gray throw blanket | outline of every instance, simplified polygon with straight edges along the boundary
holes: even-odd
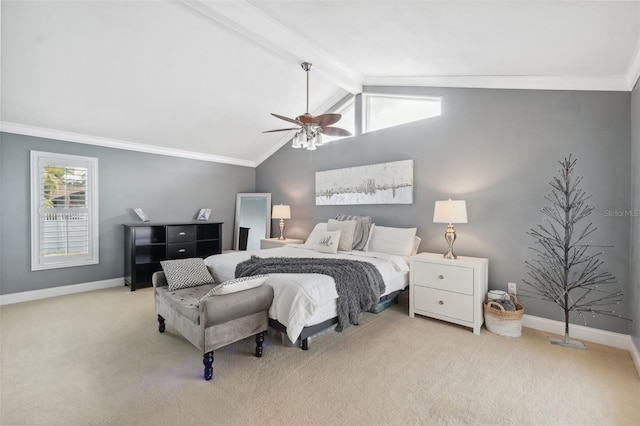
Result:
[[[338,296],[337,304],[338,320],[337,331],[342,331],[351,324],[357,324],[360,313],[371,308],[379,299],[385,289],[385,285],[382,276],[376,267],[368,262],[340,259],[296,258],[277,257],[267,258],[260,258],[253,255],[251,258],[236,265],[235,274],[236,278],[261,274],[278,273],[317,273],[330,276],[334,279]]]

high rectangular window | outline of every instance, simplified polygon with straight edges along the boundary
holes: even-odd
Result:
[[[31,238],[32,270],[38,270],[98,264],[98,162],[96,158],[43,152],[31,150]]]
[[[411,96],[380,94],[367,93],[363,95],[364,111],[364,132],[370,132],[411,122],[434,117],[441,115],[441,98],[437,97]]]

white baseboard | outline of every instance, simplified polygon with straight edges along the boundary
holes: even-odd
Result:
[[[597,329],[580,325],[570,324],[570,335],[572,339],[582,340],[613,347],[629,351],[636,368],[638,374],[640,377],[640,352],[633,341],[630,335]],[[528,315],[524,314],[522,323],[523,327],[527,327],[561,336],[564,336],[564,330],[565,326],[564,322]]]
[[[638,347],[634,343],[633,339],[631,339],[629,351],[639,376],[640,376],[640,351]]]
[[[621,349],[629,350],[629,345],[630,337],[629,335],[612,332],[574,324],[570,324],[570,334],[571,338],[579,340],[584,340]],[[563,322],[524,314],[522,324],[522,326],[559,335],[564,336],[565,323]]]
[[[0,306],[36,300],[46,298],[72,294],[101,289],[124,286],[124,278],[117,278],[107,280],[92,282],[56,287],[45,289],[0,295]]]

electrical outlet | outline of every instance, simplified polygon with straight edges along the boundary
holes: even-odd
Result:
[[[512,294],[516,294],[516,283],[510,282],[508,284],[508,293]]]

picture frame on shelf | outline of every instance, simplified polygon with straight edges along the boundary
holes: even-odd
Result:
[[[150,222],[150,220],[143,210],[140,208],[133,208],[134,211],[140,219],[141,220],[144,222]]]
[[[200,221],[208,221],[212,210],[211,208],[201,208],[197,216],[197,220]]]

